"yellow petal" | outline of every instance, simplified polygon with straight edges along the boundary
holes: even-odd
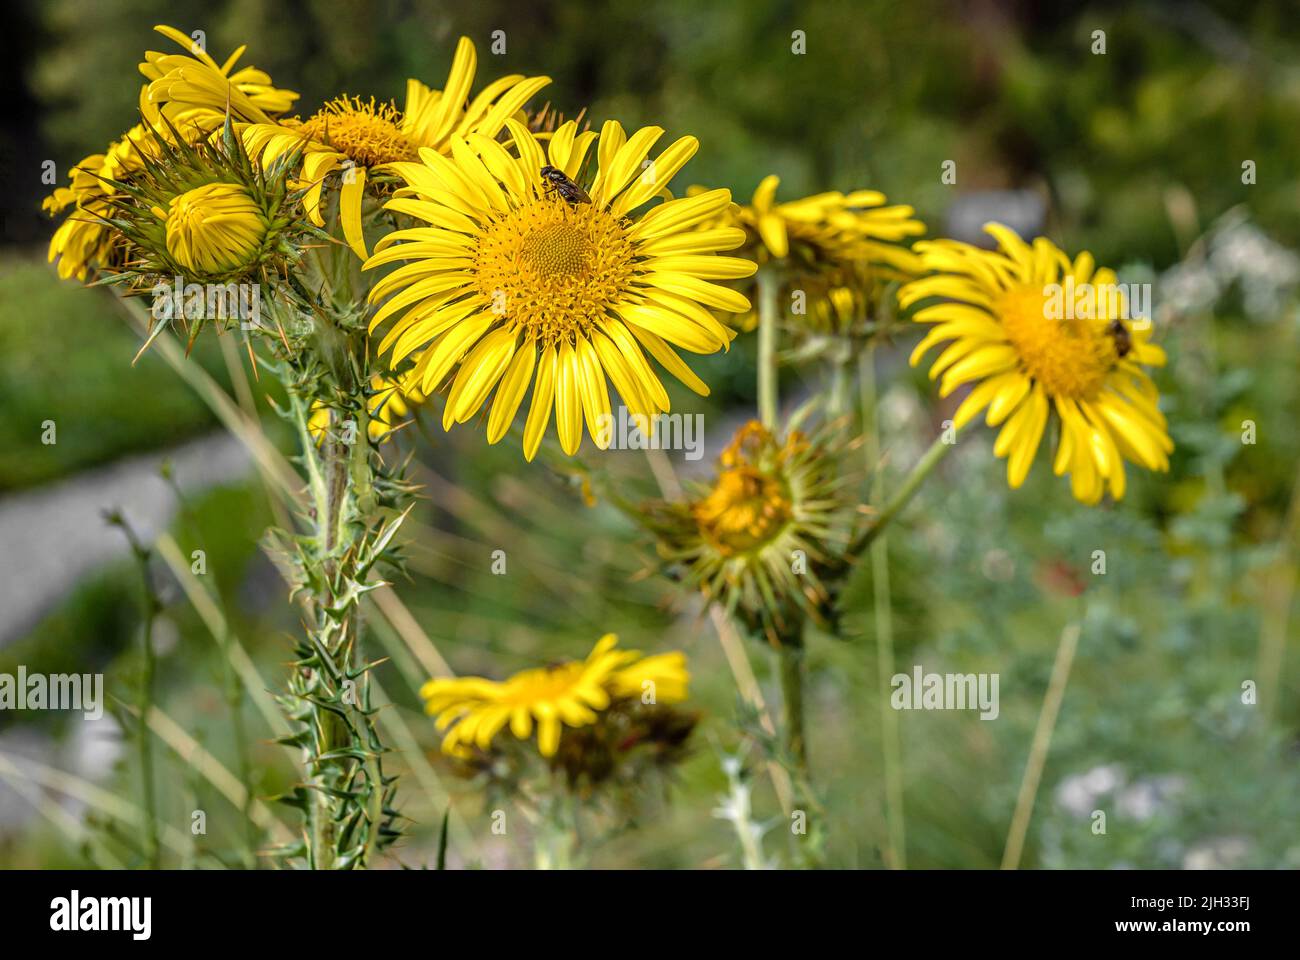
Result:
[[[788,236],[784,219],[778,215],[772,214],[767,214],[759,216],[757,226],[762,239],[772,256],[779,259],[788,256]]]
[[[1027,418],[1020,431],[1008,460],[1008,483],[1012,489],[1017,489],[1023,484],[1037,452],[1048,416],[1049,406],[1045,393],[1040,386],[1034,386],[1023,412],[1017,415]]]
[[[615,312],[629,325],[652,333],[664,340],[695,353],[706,354],[715,352],[721,346],[715,338],[684,317],[664,307],[653,304],[619,304],[614,307]]]
[[[545,347],[538,364],[537,373],[530,410],[525,426],[524,437],[524,452],[526,460],[532,462],[550,420],[556,380],[557,357],[554,345]]]
[[[702,396],[708,396],[710,392],[709,388],[663,340],[646,330],[633,326],[630,331],[664,367],[693,391]]]
[[[682,274],[667,274],[649,273],[637,277],[637,283],[656,287],[696,301],[710,307],[731,312],[742,313],[750,309],[750,302],[744,295],[733,289]]]
[[[681,168],[698,151],[699,141],[694,137],[688,136],[679,139],[667,148],[646,167],[633,185],[619,198],[613,209],[615,216],[621,216],[649,200],[663,190]]]
[[[780,181],[778,175],[768,175],[761,181],[752,197],[752,206],[761,213],[765,213],[772,207]]]
[[[345,239],[357,255],[364,261],[369,257],[365,244],[362,223],[362,204],[367,173],[365,167],[356,166],[345,168],[340,193],[340,219]]]
[[[502,327],[487,334],[464,359],[444,408],[444,430],[449,424],[447,411],[451,412],[450,419],[461,424],[469,419],[482,405],[508,367],[516,347],[517,335],[513,328]]]
[[[610,203],[629,183],[637,173],[653,145],[665,133],[662,128],[655,126],[640,128],[619,149],[608,166],[602,165],[594,188],[593,199],[598,203]]]
[[[576,352],[571,344],[563,342],[559,349],[556,374],[555,401],[557,430],[561,446],[566,454],[572,456],[580,447],[582,436],[582,408],[579,393],[580,377]]]
[[[421,380],[421,390],[427,394],[432,393],[472,344],[490,328],[497,318],[489,313],[472,317],[451,328],[426,354],[427,360]]]
[[[646,212],[628,232],[628,237],[634,240],[649,240],[666,236],[674,236],[689,228],[714,217],[731,203],[731,191],[724,189],[715,189],[694,196],[675,199],[656,206]]]
[[[605,375],[593,344],[586,337],[578,336],[576,343],[579,379],[578,387],[588,431],[600,449],[607,449],[611,438],[611,408]]]
[[[440,142],[450,133],[466,102],[476,69],[476,53],[473,43],[463,35],[458,42],[451,69],[441,96],[434,110],[431,124],[430,135],[435,142]]]
[[[548,716],[539,720],[538,729],[538,745],[539,751],[543,757],[553,757],[558,750],[561,734],[561,723],[557,716]]]
[[[505,435],[514,419],[525,395],[536,363],[537,351],[533,342],[528,340],[516,352],[502,379],[489,417],[487,435],[489,444],[495,444]]]

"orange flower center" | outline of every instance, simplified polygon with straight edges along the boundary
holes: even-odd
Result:
[[[622,221],[594,204],[571,204],[556,196],[544,196],[526,201],[488,226],[480,241],[474,267],[479,291],[500,315],[519,324],[529,336],[545,345],[566,341],[572,343],[577,335],[589,333],[623,298],[633,275],[635,250]]]
[[[1094,398],[1118,357],[1114,340],[1107,332],[1107,321],[1074,317],[1054,318],[1047,308],[1048,300],[1041,288],[1022,285],[1007,292],[993,306],[1009,341],[1017,353],[1026,372],[1044,387],[1049,395],[1081,399]]]
[[[419,159],[417,145],[401,131],[402,115],[392,103],[378,103],[372,98],[366,102],[357,97],[341,97],[324,105],[322,109],[301,125],[301,130],[309,139],[329,146],[366,168],[390,162]]]
[[[693,514],[703,534],[724,555],[747,552],[770,541],[792,517],[792,508],[777,479],[761,472],[752,466],[744,464],[722,470],[709,494],[693,506]]]

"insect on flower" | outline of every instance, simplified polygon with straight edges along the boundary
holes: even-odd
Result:
[[[1107,327],[1108,334],[1113,338],[1118,358],[1122,359],[1132,351],[1132,339],[1127,328],[1122,320],[1117,318],[1111,320]]]
[[[544,165],[540,171],[546,187],[557,192],[567,201],[571,204],[585,203],[590,204],[591,199],[587,192],[570,178],[562,171],[551,165]]]

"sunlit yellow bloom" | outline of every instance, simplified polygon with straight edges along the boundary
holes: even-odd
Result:
[[[780,271],[781,283],[779,298],[787,325],[799,333],[861,335],[886,282],[911,278],[919,268],[919,260],[908,246],[909,239],[925,233],[925,227],[909,205],[886,206],[886,196],[878,191],[828,192],[792,201],[777,203],[778,176],[770,175],[759,184],[749,205],[733,205],[718,222],[742,227],[747,235],[745,254]],[[752,330],[758,323],[757,311],[751,311],[733,321],[740,330]]]
[[[266,222],[255,200],[241,186],[225,183],[212,183],[188,191],[172,199],[166,218],[166,239],[168,251],[186,270],[208,274],[218,274],[237,269],[255,256],[265,238]]]
[[[109,181],[127,182],[143,168],[145,158],[158,159],[158,137],[171,138],[173,129],[190,145],[206,137],[224,121],[228,98],[233,121],[270,120],[269,111],[288,108],[298,94],[273,88],[266,73],[251,67],[233,70],[245,47],[240,47],[220,66],[181,32],[165,25],[153,29],[180,45],[187,54],[166,54],[149,51],[139,69],[149,82],[140,89],[141,120],[103,153],[86,157],[71,170],[69,187],[59,187],[43,202],[44,209],[52,215],[74,207],[52,237],[48,252],[49,261],[59,258],[58,275],[85,280],[91,266],[108,263],[114,240],[113,231],[105,222],[112,209],[111,201],[119,192]]]
[[[309,119],[255,123],[242,132],[251,155],[259,156],[264,167],[294,150],[303,150],[301,177],[311,187],[304,200],[308,215],[317,226],[325,225],[320,207],[322,188],[328,175],[341,170],[340,219],[346,240],[363,259],[367,254],[362,227],[362,203],[368,176],[389,172],[394,162],[416,160],[421,147],[449,154],[451,141],[474,134],[495,137],[535,94],[550,82],[548,77],[505,76],[486,86],[476,97],[470,98],[477,62],[473,43],[463,36],[459,42],[444,90],[434,91],[416,79],[408,80],[404,108],[399,112],[393,104],[344,96],[331,101]]]
[[[947,396],[964,384],[975,384],[953,417],[958,430],[987,407],[986,423],[1002,427],[994,446],[995,455],[1008,459],[1008,483],[1016,489],[1025,479],[1053,414],[1061,426],[1052,466],[1057,476],[1070,473],[1073,496],[1085,503],[1097,503],[1107,490],[1117,500],[1125,494],[1125,459],[1149,470],[1166,471],[1173,444],[1158,405],[1158,392],[1143,367],[1164,365],[1165,351],[1150,343],[1150,322],[1126,318],[1127,307],[1113,270],[1096,268],[1091,254],[1082,252],[1072,261],[1049,240],[1039,237],[1030,245],[1005,226],[990,223],[985,229],[997,240],[998,250],[988,251],[948,239],[916,244],[926,269],[936,273],[906,285],[899,293],[904,307],[937,296],[945,301],[919,310],[913,319],[935,325],[912,353],[913,365],[938,344],[947,344],[930,368],[930,379],[940,378],[940,396]],[[1061,289],[1092,292],[1091,303],[1061,304]]]
[[[318,445],[322,443],[328,434],[332,419],[332,414],[330,408],[319,400],[312,405],[307,424],[308,431],[313,441]]]
[[[444,410],[443,427],[469,420],[497,389],[486,427],[490,444],[499,441],[511,426],[531,383],[532,399],[524,430],[524,455],[531,461],[555,412],[559,444],[571,456],[581,445],[584,424],[599,447],[609,445],[610,380],[631,414],[650,416],[670,409],[669,398],[646,353],[694,391],[705,396],[709,391],[674,349],[706,354],[725,348],[733,335],[709,311],[744,311],[750,306],[745,296],[712,281],[750,276],[755,268],[751,261],[715,255],[743,243],[744,232],[735,228],[699,229],[731,202],[726,189],[664,202],[642,211],[698,149],[698,140],[685,136],[647,160],[663,129],[649,126],[628,137],[618,122],[606,122],[600,134],[579,131],[573,121],[560,126],[544,147],[521,123],[509,120],[512,150],[482,135],[452,141],[451,158],[423,149],[420,162],[392,165],[408,184],[386,207],[429,224],[384,236],[366,267],[411,261],[374,284],[372,300],[388,299],[371,320],[371,330],[398,316],[378,348],[393,363],[428,345],[415,369],[427,394],[454,374]],[[575,179],[593,147],[599,167],[588,187],[591,202],[570,202],[544,183],[539,171],[549,164]]]
[[[621,699],[640,698],[652,691],[655,702],[668,703],[685,700],[689,678],[683,653],[664,654],[642,659],[638,652],[616,649],[617,637],[609,633],[599,640],[586,660],[525,670],[501,682],[476,677],[429,680],[420,691],[428,713],[435,716],[438,729],[446,731],[441,748],[450,755],[469,756],[472,747],[487,751],[498,733],[508,724],[516,739],[529,739],[536,723],[538,750],[543,757],[553,757],[559,748],[563,727],[577,728],[596,723],[601,713]]]
[[[159,25],[153,29],[175,42],[186,52],[180,54],[148,51],[138,69],[148,82],[141,94],[141,114],[155,128],[160,128],[159,115],[163,114],[178,128],[196,124],[209,132],[223,122],[228,109],[235,122],[268,123],[277,115],[290,109],[299,96],[296,92],[275,88],[269,74],[252,66],[234,69],[247,46],[240,46],[220,65],[193,40],[175,28]]]
[[[849,193],[827,192],[796,200],[778,203],[775,198],[780,178],[770,174],[757,186],[750,205],[740,207],[736,218],[759,237],[768,257],[779,260],[791,257],[811,264],[867,261],[908,274],[916,268],[916,257],[901,242],[924,233],[925,225],[913,217],[913,207],[905,205],[886,206],[886,195],[874,190],[860,190]]]

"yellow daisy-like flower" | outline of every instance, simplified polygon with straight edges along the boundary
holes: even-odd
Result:
[[[518,114],[526,102],[550,82],[550,78],[510,75],[496,80],[470,100],[477,62],[475,46],[464,36],[459,41],[444,90],[434,91],[416,79],[408,79],[404,109],[399,112],[393,104],[346,96],[334,99],[306,121],[259,122],[242,131],[249,151],[266,167],[285,154],[303,150],[301,177],[311,187],[303,201],[309,217],[318,226],[325,225],[320,208],[323,183],[330,174],[341,170],[340,220],[346,240],[363,260],[368,255],[362,229],[362,202],[368,176],[389,172],[396,161],[414,161],[423,147],[447,154],[451,140],[474,134],[496,137],[507,120]]]
[[[291,109],[299,95],[292,91],[275,88],[268,73],[251,66],[234,69],[247,46],[240,46],[220,65],[193,40],[175,28],[159,24],[154,29],[186,50],[184,54],[148,51],[138,69],[149,82],[141,93],[141,114],[153,127],[160,127],[159,115],[164,114],[178,128],[196,123],[208,133],[222,123],[228,110],[235,122],[270,123],[275,116]]]
[[[617,637],[610,633],[601,638],[585,660],[522,671],[501,682],[476,677],[429,680],[420,691],[428,713],[437,717],[437,728],[445,731],[442,752],[463,757],[491,747],[494,737],[508,724],[516,739],[528,740],[536,724],[538,749],[542,757],[554,757],[559,748],[563,727],[577,728],[592,724],[617,700],[642,696],[646,684],[653,684],[655,702],[678,702],[686,698],[689,679],[684,655],[678,652],[641,659],[638,652],[616,649]]]
[[[759,184],[749,205],[734,205],[718,222],[742,227],[747,233],[746,253],[761,263],[781,267],[783,300],[799,291],[804,299],[803,309],[788,312],[787,321],[797,332],[850,335],[858,333],[885,282],[912,278],[919,269],[919,260],[908,246],[909,239],[924,234],[925,227],[909,205],[886,205],[887,197],[878,191],[828,192],[793,201],[776,202],[779,177],[770,174]],[[758,325],[757,311],[750,311],[734,321],[739,330],[750,331]]]
[[[484,135],[452,140],[451,158],[423,149],[420,163],[396,163],[393,169],[409,183],[386,207],[428,223],[383,237],[366,267],[410,260],[372,287],[372,301],[390,297],[371,319],[371,331],[400,314],[378,348],[394,364],[421,347],[426,348],[414,371],[429,394],[457,369],[444,407],[443,427],[469,420],[497,389],[486,427],[490,444],[500,441],[512,423],[531,383],[534,389],[522,439],[526,458],[533,459],[554,412],[561,447],[572,456],[582,443],[583,423],[599,447],[608,447],[611,409],[607,377],[632,415],[652,416],[671,407],[666,390],[646,358],[646,352],[694,391],[705,396],[709,391],[673,348],[704,354],[727,348],[732,335],[709,310],[745,311],[750,303],[742,294],[711,281],[749,276],[756,270],[751,261],[715,255],[744,243],[744,232],[735,228],[699,229],[731,202],[728,190],[664,202],[640,213],[699,148],[695,137],[682,137],[649,161],[649,152],[664,130],[648,126],[628,137],[618,122],[607,122],[599,135],[563,123],[544,147],[521,123],[509,120],[513,151]],[[540,174],[547,164],[571,179],[579,177],[589,150],[595,147],[598,169],[588,186],[590,202],[568,200]]]
[[[795,255],[812,263],[841,264],[866,260],[908,275],[916,269],[916,256],[899,242],[924,234],[925,225],[913,217],[913,207],[905,205],[886,206],[887,196],[875,190],[860,190],[849,193],[827,192],[797,200],[778,203],[775,199],[780,177],[769,175],[757,186],[750,205],[740,207],[736,215],[738,222],[755,233],[768,257],[779,260]]]
[[[245,48],[241,46],[220,66],[178,29],[159,25],[153,29],[180,45],[187,54],[146,53],[140,70],[149,82],[141,88],[140,105],[142,120],[100,154],[86,157],[71,170],[69,186],[57,188],[42,204],[52,216],[72,206],[73,210],[52,236],[47,255],[52,263],[57,257],[60,277],[85,280],[92,265],[109,263],[115,234],[105,221],[118,191],[109,181],[127,182],[144,168],[145,160],[159,158],[158,136],[171,140],[173,128],[191,146],[222,125],[228,101],[234,121],[270,121],[270,111],[288,109],[298,94],[274,88],[268,75],[254,67],[234,68]]]
[[[111,211],[109,200],[117,191],[98,177],[121,180],[127,161],[136,150],[132,135],[145,135],[146,131],[140,126],[132,130],[123,139],[110,144],[107,153],[88,156],[73,168],[70,174],[70,187],[59,187],[42,201],[43,210],[53,216],[72,206],[73,210],[55,231],[49,243],[47,257],[49,263],[58,260],[57,269],[59,276],[65,279],[72,277],[85,281],[92,267],[109,263],[112,258],[113,233],[106,221]]]
[[[742,426],[720,456],[716,476],[708,485],[699,485],[682,501],[651,501],[643,505],[642,520],[658,539],[657,548],[669,572],[700,590],[706,597],[739,614],[752,629],[761,630],[774,645],[794,639],[804,616],[824,623],[832,600],[827,578],[842,566],[852,508],[843,492],[846,481],[828,429],[811,436],[793,428],[782,439],[754,420]]]
[[[1083,251],[1073,261],[1046,238],[1036,238],[1031,246],[1004,225],[990,224],[984,229],[997,240],[998,249],[992,252],[950,239],[916,244],[925,268],[936,273],[906,285],[899,294],[903,307],[934,296],[946,301],[917,311],[915,321],[936,324],[911,354],[914,366],[933,346],[948,344],[930,368],[930,379],[940,378],[940,395],[945,397],[964,384],[975,384],[953,417],[958,430],[987,407],[986,423],[1002,427],[994,446],[995,455],[1008,458],[1008,482],[1013,489],[1023,484],[1053,413],[1061,428],[1052,466],[1057,476],[1070,473],[1073,496],[1085,503],[1097,503],[1107,490],[1117,500],[1125,494],[1125,459],[1149,470],[1166,471],[1173,448],[1156,389],[1143,367],[1164,365],[1165,351],[1150,343],[1150,323],[1128,320],[1126,302],[1113,270],[1096,268],[1092,255]],[[1091,294],[1075,303],[1062,304],[1062,290]]]

